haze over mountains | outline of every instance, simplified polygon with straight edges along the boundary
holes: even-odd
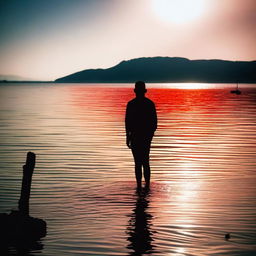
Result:
[[[71,74],[55,80],[55,82],[65,82],[80,83],[84,82],[97,83],[118,83],[133,82],[138,80],[142,80],[146,82],[198,82],[221,83],[233,83],[237,82],[242,83],[256,83],[256,61],[236,61],[214,60],[190,60],[185,58],[173,57],[152,57],[150,58],[139,58],[126,61],[123,61],[117,65],[107,69],[90,69]]]
[[[1,80],[12,81],[29,81],[34,80],[36,79],[26,78],[28,77],[23,77],[15,75],[0,75],[0,82]]]

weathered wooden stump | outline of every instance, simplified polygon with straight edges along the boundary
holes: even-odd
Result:
[[[29,215],[29,202],[31,186],[33,171],[34,171],[36,156],[34,153],[30,152],[27,153],[26,163],[23,167],[23,175],[21,191],[19,203],[19,210],[22,214],[27,215]]]
[[[28,151],[25,165],[23,167],[23,175],[21,192],[18,206],[19,210],[17,211],[13,211],[9,214],[1,213],[0,216],[0,230],[1,240],[6,246],[18,244],[25,242],[37,241],[38,240],[46,235],[46,223],[44,220],[36,218],[29,216],[29,202],[31,186],[32,177],[35,165],[35,161],[36,157],[34,153]]]

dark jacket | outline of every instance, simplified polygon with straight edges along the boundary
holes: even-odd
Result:
[[[135,98],[132,100],[128,102],[126,110],[125,125],[127,134],[140,135],[142,134],[147,136],[153,136],[154,133],[157,128],[157,116],[156,112],[155,105],[151,100],[145,97],[140,97],[142,98]]]

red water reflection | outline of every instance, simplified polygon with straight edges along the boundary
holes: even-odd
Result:
[[[188,111],[194,108],[194,107],[212,105],[216,104],[225,99],[227,95],[219,94],[223,90],[211,89],[207,90],[203,89],[195,89],[185,90],[179,89],[157,88],[150,88],[146,96],[153,100],[156,104],[162,111],[167,112],[172,111],[174,107],[175,110],[184,111]],[[98,104],[103,104],[107,106],[112,110],[116,110],[126,105],[127,102],[135,96],[133,92],[133,88],[125,88],[91,87],[79,86],[66,88],[70,91],[72,97],[76,97],[73,102],[77,105],[83,107],[85,106],[88,107],[88,102],[87,104],[88,97],[93,97],[94,102],[93,106],[98,106]]]
[[[213,113],[222,106],[222,112],[226,101],[234,95],[229,96],[229,91],[214,89],[179,89],[157,88],[149,88],[146,96],[155,102],[158,114],[178,113],[191,112],[197,112],[205,115]],[[72,105],[78,107],[79,111],[93,110],[95,111],[104,109],[105,114],[110,116],[110,118],[114,116],[118,118],[123,118],[127,102],[133,98],[134,98],[133,88],[125,88],[93,87],[79,86],[73,87],[71,86],[67,88],[71,97]]]

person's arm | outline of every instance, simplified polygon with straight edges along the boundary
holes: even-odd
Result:
[[[129,118],[130,120],[129,108],[129,104],[128,102],[126,109],[125,121],[126,137],[126,143],[128,148],[131,148],[131,135],[130,126],[130,122]]]
[[[153,114],[152,112],[153,122],[153,127],[154,133],[157,128],[157,114],[154,102],[153,104],[153,112],[152,110]]]

